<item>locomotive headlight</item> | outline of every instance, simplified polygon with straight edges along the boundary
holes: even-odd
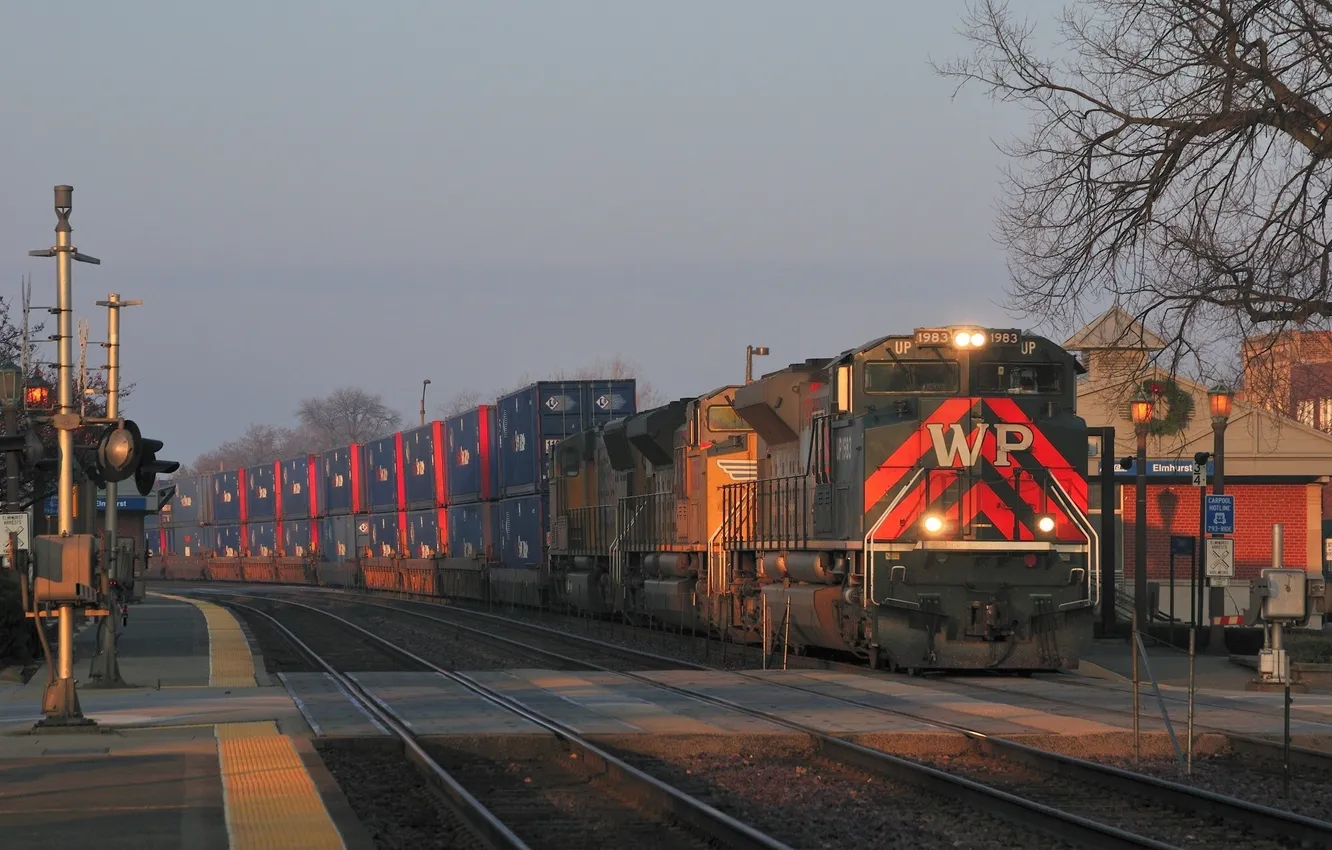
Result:
[[[971,343],[972,335],[966,331],[960,331],[955,336],[954,342],[957,347],[966,347]]]
[[[1047,515],[1039,517],[1037,521],[1037,527],[1040,532],[1044,534],[1048,534],[1054,531],[1055,525],[1055,521],[1053,517]]]
[[[939,516],[933,515],[925,517],[923,524],[925,529],[928,533],[935,534],[941,531],[943,527],[943,521]]]
[[[970,340],[972,347],[980,347],[984,345],[985,341],[985,335],[979,332],[971,334]]]

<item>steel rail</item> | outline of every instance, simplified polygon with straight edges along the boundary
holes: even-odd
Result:
[[[1124,769],[1044,750],[922,714],[879,705],[741,671],[727,671],[617,646],[629,655],[736,675],[762,684],[813,695],[862,709],[922,722],[966,736],[987,752],[1019,761],[1047,772],[1061,772],[1083,781],[1141,796],[1150,796],[1174,807],[1203,816],[1222,816],[1270,834],[1295,836],[1304,841],[1332,846],[1332,823]],[[757,716],[818,737],[826,736],[821,731],[685,687],[666,683],[629,671],[607,671],[723,707]],[[601,641],[530,623],[516,624],[494,615],[459,608],[464,613],[495,619],[517,628],[554,634],[567,640],[605,647]],[[360,602],[392,610],[488,636],[483,631],[425,613],[378,602]],[[1270,747],[1279,755],[1281,744],[1242,736],[1228,736],[1253,748]],[[1332,757],[1306,749],[1306,759],[1319,767],[1326,767]],[[489,637],[521,648],[529,646],[497,635]],[[590,669],[607,670],[593,662],[578,661]],[[846,743],[843,739],[827,736],[830,740]]]
[[[405,727],[397,715],[385,709],[370,693],[354,680],[336,670],[285,626],[264,611],[235,601],[223,603],[263,617],[310,661],[323,669],[358,703],[360,708],[393,733],[402,743],[409,757],[419,769],[444,796],[452,808],[480,840],[499,850],[532,850],[529,846],[506,826],[421,747],[415,735]]]
[[[587,764],[606,773],[623,787],[632,788],[643,807],[667,814],[713,839],[740,850],[794,850],[787,845],[655,778],[583,738],[572,728],[548,717],[458,672],[445,669],[338,615],[295,601],[273,597],[262,597],[276,602],[318,613],[363,636],[391,654],[432,671],[464,687],[479,697],[521,717],[546,730],[575,749]],[[364,693],[384,713],[384,705],[357,685],[357,693]]]
[[[1056,809],[945,771],[857,744],[773,714],[631,672],[611,671],[593,662],[580,662],[590,669],[617,673],[653,687],[670,690],[686,697],[761,719],[812,738],[824,755],[843,765],[947,795],[960,802],[1061,839],[1096,848],[1147,848],[1165,850],[1172,845]],[[292,600],[277,600],[283,603],[322,613],[364,633],[383,645],[393,645],[334,614]],[[454,672],[449,677],[482,695],[490,690],[465,675]],[[532,713],[530,709],[503,695],[496,695],[504,706],[525,717]],[[387,607],[453,627],[460,624],[440,618],[391,606]],[[519,642],[473,630],[488,638],[522,646]],[[395,648],[413,661],[435,667],[400,648]],[[592,639],[574,635],[579,640],[595,644]]]

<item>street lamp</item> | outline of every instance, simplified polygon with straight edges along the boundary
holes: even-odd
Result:
[[[767,356],[770,350],[765,346],[758,346],[746,345],[746,367],[745,384],[752,383],[752,365],[754,356]]]
[[[420,423],[423,427],[426,421],[425,418],[425,407],[426,387],[431,384],[430,379],[423,379],[420,409]]]
[[[1213,493],[1217,495],[1224,495],[1224,435],[1233,406],[1233,391],[1221,385],[1217,385],[1209,391],[1209,402],[1214,438],[1213,456],[1214,460]],[[1208,655],[1227,654],[1224,638],[1224,626],[1215,623],[1210,627],[1208,647]],[[1225,595],[1225,587],[1213,586],[1209,588],[1208,611],[1211,617],[1224,615]]]
[[[1154,400],[1143,391],[1131,402],[1131,417],[1135,430],[1137,450],[1135,468],[1135,567],[1134,585],[1136,618],[1139,628],[1145,628],[1149,620],[1147,592],[1146,543],[1147,524],[1146,511],[1146,447],[1148,431],[1154,415]]]

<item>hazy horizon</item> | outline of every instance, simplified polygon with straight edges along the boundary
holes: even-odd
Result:
[[[139,383],[125,410],[182,462],[240,435],[249,423],[292,424],[297,401],[347,384],[372,390],[414,422],[423,378],[430,378],[429,411],[460,390],[493,391],[519,379],[618,355],[639,363],[642,377],[672,398],[742,379],[746,343],[770,346],[756,372],[839,351],[887,333],[961,321],[1013,326],[1003,309],[1004,253],[990,237],[1002,161],[992,142],[1022,131],[1026,117],[969,91],[958,97],[927,63],[962,53],[958,3],[901,6],[857,0],[826,9],[793,2],[635,5],[574,2],[509,12],[500,7],[386,3],[374,8],[333,0],[193,8],[155,1],[10,8],[3,13],[7,78],[33,81],[5,94],[15,125],[0,140],[0,152],[17,166],[0,178],[0,291],[18,307],[21,276],[31,273],[37,306],[54,301],[54,261],[26,257],[53,242],[52,186],[74,185],[73,243],[104,265],[75,267],[75,305],[100,342],[106,315],[93,304],[112,290],[146,303],[123,314],[123,378]],[[1034,16],[1059,5],[1033,0],[1023,5]]]

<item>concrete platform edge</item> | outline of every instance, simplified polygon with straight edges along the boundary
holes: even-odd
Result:
[[[372,837],[355,812],[340,786],[326,766],[310,738],[301,736],[288,736],[292,743],[322,799],[330,817],[342,837],[346,850],[375,850],[376,845]]]

